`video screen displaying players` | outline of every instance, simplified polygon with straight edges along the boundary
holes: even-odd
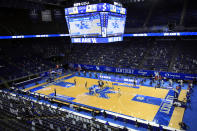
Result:
[[[70,34],[73,36],[80,36],[87,35],[100,36],[101,34],[100,14],[98,13],[91,13],[88,15],[81,15],[77,17],[69,17],[69,21],[68,24],[69,22],[69,26]]]
[[[107,35],[110,36],[119,35],[124,34],[125,23],[126,17],[123,17],[110,15],[108,16],[108,20]]]

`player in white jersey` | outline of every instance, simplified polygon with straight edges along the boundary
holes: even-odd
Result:
[[[121,91],[119,87],[118,90],[118,95],[121,96]]]
[[[97,89],[93,88],[93,95],[96,95],[96,90]]]
[[[109,87],[109,85],[107,81],[106,82],[106,87]]]

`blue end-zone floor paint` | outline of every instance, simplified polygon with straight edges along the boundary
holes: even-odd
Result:
[[[141,102],[154,105],[160,106],[163,100],[164,99],[154,97],[146,96],[137,94],[135,97],[134,96],[132,100],[134,101]]]
[[[57,82],[55,85],[68,88],[75,86],[75,84],[74,83],[59,81],[61,82]]]
[[[189,128],[186,130],[191,131],[196,131],[197,129],[197,123],[196,125],[197,119],[197,86],[194,86],[193,91],[191,95],[191,107],[186,109],[184,115],[183,120]]]
[[[51,96],[58,100],[65,101],[66,100],[71,101],[75,99],[74,97],[67,96],[58,94],[57,93],[55,97],[55,93],[52,93],[48,95],[50,97]]]
[[[37,86],[39,87],[36,87],[32,89],[28,90],[31,92],[34,92],[44,88],[46,87],[41,86]]]
[[[133,86],[120,83],[113,83],[113,85],[121,86],[126,87],[133,88],[137,88],[138,90],[139,86]]]
[[[175,107],[173,106],[174,92],[173,90],[169,90],[159,109],[153,120],[155,122],[161,125],[169,126],[168,125],[169,123],[173,113]]]
[[[30,87],[35,86],[35,82],[28,84],[24,86],[25,88],[25,89]],[[48,77],[45,78],[41,79],[43,80],[38,81],[36,81],[40,84],[44,83],[44,81],[45,83]],[[72,76],[67,76],[67,77],[60,79],[63,80],[70,79],[71,78],[75,76],[76,75],[70,75]],[[22,89],[22,87],[18,87],[21,89]],[[60,75],[60,77],[61,77],[61,76]],[[57,78],[58,78],[58,77],[57,76]],[[44,85],[43,84],[43,86],[44,86]]]
[[[72,75],[65,77],[60,80],[63,80],[70,79],[71,78],[75,76],[76,75]]]
[[[32,83],[30,84],[24,86],[25,89],[36,85],[35,83]],[[24,87],[19,87],[21,89]]]
[[[109,96],[107,94],[113,93],[117,93],[111,89],[113,88],[107,87],[103,88],[105,89],[101,89],[97,86],[99,85],[94,85],[89,88],[89,92],[84,94],[89,95],[94,95],[94,91],[95,92],[100,95],[99,96],[99,97],[107,99],[109,99]]]
[[[34,81],[28,84],[26,84],[24,85],[24,89],[31,87],[36,85],[36,83],[41,84],[47,81],[44,79],[42,79],[38,81]],[[19,89],[23,89],[23,86],[19,86]]]

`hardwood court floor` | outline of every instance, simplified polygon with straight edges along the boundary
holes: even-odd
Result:
[[[100,97],[97,95],[88,95],[89,91],[85,86],[85,82],[87,81],[87,88],[91,87],[94,85],[98,85],[98,79],[93,79],[75,76],[68,79],[62,80],[65,83],[74,83],[75,78],[77,82],[76,85],[71,85],[68,87],[64,87],[60,85],[50,85],[36,91],[37,92],[42,94],[49,95],[53,93],[55,88],[58,95],[60,95],[74,98],[73,102],[77,102],[78,103],[87,105],[118,113],[138,118],[150,121],[155,121],[157,117],[156,116],[162,113],[162,109],[167,107],[160,107],[166,104],[161,100],[165,99],[169,91],[168,89],[155,88],[151,87],[141,86],[137,85],[138,88],[133,87],[133,85],[125,84],[124,83],[112,82],[108,81],[108,87],[114,87],[114,89],[109,89],[102,93],[109,98]],[[174,127],[172,128],[180,129],[178,123],[182,121],[185,109],[180,107],[175,107],[172,111],[171,115],[167,114],[163,114],[169,116],[169,121],[167,126]],[[182,100],[185,96],[186,91],[182,90],[178,99]],[[33,89],[35,87],[31,87],[26,89],[27,90]],[[120,88],[120,93],[118,93],[118,88]],[[168,106],[169,110],[173,108]],[[35,88],[39,86],[38,84]],[[109,92],[112,91],[113,93]]]

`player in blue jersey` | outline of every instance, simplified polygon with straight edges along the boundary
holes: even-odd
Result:
[[[114,89],[113,82],[111,82],[112,84],[111,83],[112,87],[111,85],[112,89]]]
[[[96,93],[96,86],[93,90],[94,93],[92,93],[96,96],[97,91]]]
[[[134,88],[136,86],[137,82],[136,78],[134,78]]]
[[[54,88],[54,96],[56,96],[56,88]]]

